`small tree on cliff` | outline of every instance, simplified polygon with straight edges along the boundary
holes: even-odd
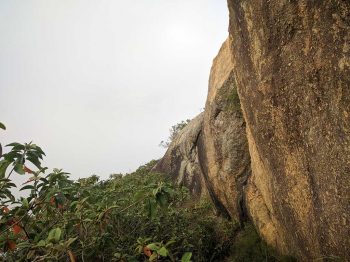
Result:
[[[188,119],[186,120],[184,122],[184,120],[177,124],[172,126],[169,130],[170,134],[167,140],[165,141],[161,141],[159,145],[160,146],[166,148],[168,148],[171,143],[176,137],[179,133],[190,121],[190,119]]]

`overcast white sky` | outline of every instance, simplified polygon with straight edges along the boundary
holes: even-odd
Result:
[[[180,121],[197,115],[204,106],[211,63],[227,35],[228,15],[226,0],[0,0],[0,119],[7,127],[6,132],[0,132],[0,141],[3,145],[14,141],[27,142],[32,140],[46,151],[45,166],[63,168],[77,178],[96,174],[106,179],[111,173],[129,172],[152,159],[160,158],[165,150],[157,145],[168,137],[170,127]]]

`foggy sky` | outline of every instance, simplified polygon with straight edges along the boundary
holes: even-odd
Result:
[[[42,147],[46,154],[44,166],[62,168],[72,174],[73,178],[84,177],[94,174],[107,178],[111,173],[129,172],[152,159],[159,159],[165,150],[157,145],[168,137],[170,127],[184,119],[193,118],[203,109],[207,93],[209,73],[212,61],[227,35],[228,14],[225,0],[29,0],[0,0],[0,119],[7,127],[6,132],[0,131],[0,141],[3,145],[14,141],[23,142],[33,141]]]

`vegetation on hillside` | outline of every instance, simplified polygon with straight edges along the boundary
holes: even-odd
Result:
[[[185,120],[183,120],[180,122],[174,125],[169,129],[169,134],[170,132],[168,139],[165,141],[161,141],[159,145],[160,146],[166,148],[168,148],[172,141],[173,141],[183,128],[187,126],[191,120],[189,119]]]
[[[124,175],[112,175],[107,181],[100,181],[96,175],[74,181],[69,178],[69,174],[58,169],[49,172],[47,168],[42,166],[42,161],[45,154],[40,147],[32,143],[25,144],[13,143],[7,146],[12,150],[0,156],[0,260],[11,261],[173,261],[268,261],[279,261],[260,239],[252,227],[247,226],[248,230],[243,230],[235,223],[216,216],[211,203],[203,199],[200,203],[192,201],[186,188],[174,185],[163,175],[150,172],[156,161],[143,165],[133,173]],[[13,184],[13,177],[18,175],[27,176],[27,181],[22,185]],[[18,185],[26,197],[15,198],[11,190]]]

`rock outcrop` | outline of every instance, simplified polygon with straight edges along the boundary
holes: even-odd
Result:
[[[201,113],[183,128],[171,143],[163,158],[159,161],[153,169],[153,171],[160,172],[170,175],[175,182],[180,185],[184,185],[189,188],[192,195],[199,197],[206,194],[207,190],[204,184],[204,178],[202,174],[198,159],[197,143],[202,129],[204,115]]]
[[[153,170],[169,174],[177,183],[186,185],[195,196],[201,195],[204,187],[213,202],[219,214],[237,221],[243,222],[247,217],[244,194],[244,190],[250,171],[250,159],[247,139],[245,133],[245,125],[233,76],[233,65],[230,50],[229,38],[222,46],[218,55],[214,60],[210,75],[208,97],[204,112],[189,123],[172,142],[165,155],[158,163]]]
[[[250,172],[250,158],[248,148],[248,144],[245,132],[245,124],[241,110],[233,73],[233,64],[231,59],[230,46],[230,42],[228,38],[223,44],[217,56],[214,60],[210,75],[208,95],[204,115],[203,128],[198,146],[200,162],[208,190],[218,209],[221,213],[232,218],[237,221],[243,221],[246,217],[245,203],[243,191]]]
[[[229,39],[223,45],[214,61],[210,76],[208,97],[204,113],[191,122],[173,142],[163,159],[157,164],[157,169],[172,175],[175,180],[189,186],[194,195],[200,195],[204,190],[208,192],[217,209],[222,215],[242,221],[248,216],[266,242],[284,254],[292,255],[303,261],[324,260],[335,258],[350,259],[350,2],[346,0],[322,1],[292,0],[288,1],[228,0],[230,15]]]
[[[278,248],[281,252],[294,255],[303,260],[321,259],[333,256],[350,259],[350,72],[350,2],[346,0],[322,1],[258,1],[228,0],[230,15],[230,33],[232,37],[231,49],[234,66],[234,74],[246,124],[252,165],[252,175],[249,179],[247,193],[247,204],[250,215],[260,233],[268,243]]]

